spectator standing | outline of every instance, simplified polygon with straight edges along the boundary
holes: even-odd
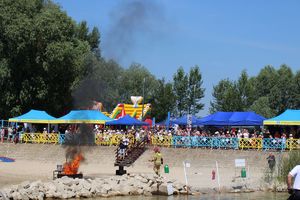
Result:
[[[10,141],[12,140],[13,136],[13,131],[12,127],[8,127],[8,136],[7,140]]]
[[[291,196],[287,199],[289,200],[299,200],[300,198],[300,165],[297,165],[290,171],[287,177],[287,185],[288,191],[290,195]],[[294,177],[294,183],[292,188],[292,180]]]
[[[3,143],[4,142],[5,130],[2,126],[1,130],[0,135],[1,133],[1,142]]]

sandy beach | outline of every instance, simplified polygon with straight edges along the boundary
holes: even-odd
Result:
[[[220,187],[229,187],[238,184],[239,178],[234,181],[234,177],[240,176],[240,168],[235,168],[234,159],[246,159],[247,179],[243,183],[253,187],[258,187],[263,183],[262,179],[267,166],[266,156],[270,153],[262,151],[244,150],[220,150],[202,149],[162,148],[162,152],[164,159],[164,164],[168,164],[170,169],[170,173],[166,174],[162,171],[162,175],[170,179],[175,179],[185,183],[185,179],[183,167],[183,161],[190,162],[190,168],[186,168],[188,184],[200,188],[219,188],[217,179],[212,180],[212,169],[216,170],[216,161],[218,162],[219,172]],[[4,156],[14,158],[15,162],[8,163],[4,162],[0,162],[0,188],[14,184],[18,184],[24,181],[32,181],[39,180],[45,181],[53,179],[53,170],[55,170],[57,164],[63,164],[65,160],[65,151],[64,147],[59,145],[39,144],[9,144],[5,143],[0,145],[0,156]],[[80,165],[79,171],[83,173],[85,177],[106,177],[115,175],[114,158],[114,154],[116,147],[95,146],[91,147],[82,147],[86,161]],[[148,147],[150,148],[135,162],[133,166],[126,168],[128,173],[145,173],[143,174],[153,173],[152,164],[148,161],[152,155],[152,147]],[[274,154],[278,156],[279,152]]]

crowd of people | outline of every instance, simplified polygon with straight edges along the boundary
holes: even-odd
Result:
[[[176,127],[178,128],[173,128],[167,131],[166,129],[162,128],[155,129],[151,130],[151,131],[153,135],[164,136],[189,136],[210,137],[233,138],[275,138],[298,139],[300,135],[300,127],[288,131],[284,130],[280,131],[281,130],[275,130],[271,132],[267,129],[260,129],[250,128],[252,129],[244,128],[238,128],[224,129],[208,128],[204,129],[198,128],[191,129]]]
[[[287,130],[283,129],[279,130],[273,129],[270,132],[268,129],[242,128],[217,128],[213,127],[207,128],[208,127],[202,128],[189,128],[177,126],[171,128],[167,130],[165,127],[161,127],[157,126],[147,129],[130,127],[131,128],[124,127],[121,129],[117,129],[113,127],[108,127],[96,125],[90,125],[93,134],[102,141],[109,141],[113,135],[132,135],[135,140],[139,140],[142,136],[147,135],[150,141],[151,136],[161,136],[165,137],[176,136],[192,136],[207,137],[230,138],[267,138],[298,139],[300,135],[300,127],[294,127]],[[78,125],[64,125],[47,127],[37,126],[26,127],[21,124],[17,126],[2,127],[0,133],[2,143],[6,140],[10,142],[18,142],[20,133],[29,133],[33,134],[38,133],[43,133],[46,138],[48,133],[57,134],[68,135],[72,134],[77,133],[78,129]]]

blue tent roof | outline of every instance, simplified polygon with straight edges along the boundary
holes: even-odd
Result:
[[[206,125],[225,126],[258,126],[262,125],[265,118],[253,112],[217,112],[215,113],[210,115],[199,120],[198,121],[199,124]]]
[[[228,125],[228,121],[231,116],[232,116],[233,112],[217,112],[215,113],[210,115],[203,118],[199,120],[198,119],[198,123],[204,125],[215,125],[219,126],[224,125],[224,126]]]
[[[125,125],[132,126],[130,125],[134,126],[132,125],[139,126],[148,126],[149,124],[145,122],[143,122],[134,118],[129,115],[125,115],[125,116],[116,120],[110,121],[105,124],[108,125]]]
[[[264,120],[264,125],[300,125],[300,110],[293,110],[289,109],[287,110],[278,116],[275,117],[270,119]]]
[[[229,124],[234,125],[243,125],[254,126],[258,126],[263,125],[263,122],[266,118],[260,115],[259,115],[254,112],[234,112],[229,119]]]
[[[57,119],[44,112],[46,111],[36,110],[33,109],[28,112],[24,114],[17,117],[11,118],[10,117],[9,122],[13,122],[30,123],[51,123],[52,120]]]
[[[112,119],[108,117],[101,112],[97,110],[72,110],[66,115],[51,121],[51,123],[80,123],[99,124],[103,124],[108,121],[112,120]]]
[[[187,125],[187,115],[185,115],[179,118],[176,118],[178,119],[171,121],[175,124],[182,125]],[[198,125],[198,120],[195,116],[191,116],[192,120],[192,125]]]
[[[156,123],[156,125],[163,126],[167,126],[167,120],[163,120],[163,121]],[[173,120],[169,120],[169,126],[172,126],[174,124]]]

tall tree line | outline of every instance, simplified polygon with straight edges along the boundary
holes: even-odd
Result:
[[[257,76],[249,77],[245,70],[241,74],[237,81],[233,81],[226,79],[221,80],[213,89],[213,100],[211,103],[210,112],[223,111],[253,111],[266,117],[269,118],[274,116],[280,114],[287,109],[300,109],[300,71],[294,73],[288,65],[281,65],[277,71],[273,66],[268,65],[261,70]]]
[[[55,116],[60,116],[72,109],[86,107],[94,100],[102,102],[107,111],[111,111],[117,103],[130,103],[130,96],[135,95],[139,96],[145,94],[145,102],[152,103],[152,116],[156,117],[158,121],[165,118],[168,111],[180,115],[188,113],[196,113],[204,107],[201,101],[204,95],[204,90],[202,86],[202,77],[198,66],[192,67],[187,75],[181,67],[174,75],[174,80],[166,83],[165,79],[158,79],[139,63],[134,63],[126,69],[113,60],[106,60],[101,56],[100,41],[100,32],[95,26],[90,30],[85,21],[77,23],[71,18],[57,5],[49,0],[1,0],[0,6],[0,117],[6,119],[24,113],[31,109],[42,109]]]
[[[193,66],[187,73],[182,66],[174,73],[172,81],[168,82],[163,78],[158,79],[139,63],[133,63],[128,68],[124,68],[115,61],[104,59],[101,54],[100,43],[100,31],[95,27],[90,29],[85,21],[77,23],[71,18],[57,5],[50,0],[1,0],[0,6],[0,117],[5,119],[26,112],[31,109],[42,109],[55,116],[60,116],[67,113],[70,109],[85,107],[94,100],[102,102],[107,111],[111,111],[117,103],[130,103],[130,95],[144,95],[145,101],[152,104],[152,115],[159,121],[166,118],[167,112],[171,111],[174,116],[181,116],[185,114],[196,114],[205,107],[202,102],[205,90],[202,86],[202,75],[198,66]],[[266,117],[271,117],[281,113],[288,108],[300,109],[300,71],[295,73],[285,64],[276,69],[272,66],[265,66],[257,76],[249,77],[246,71],[242,71],[240,77],[235,81],[223,78],[213,89],[213,98],[210,108],[210,112],[221,111],[254,111]]]

